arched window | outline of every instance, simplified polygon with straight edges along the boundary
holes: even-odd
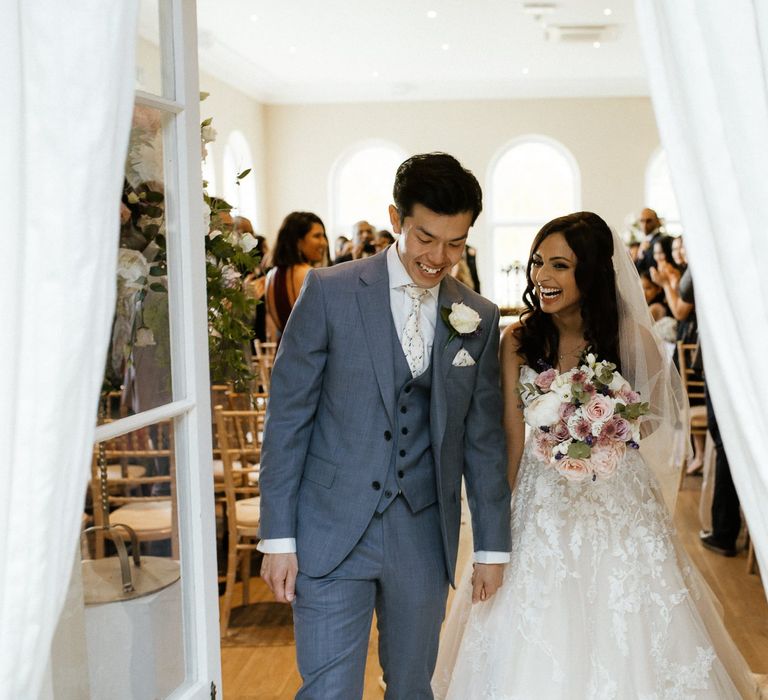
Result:
[[[222,173],[223,182],[220,190],[224,199],[233,206],[233,215],[247,216],[256,227],[257,217],[257,203],[254,171],[238,182],[237,175],[244,171],[253,167],[254,163],[250,148],[243,134],[237,129],[229,134],[224,151]]]
[[[350,236],[353,223],[362,220],[367,220],[377,228],[390,230],[391,226],[387,214],[388,206],[392,201],[392,189],[397,168],[408,157],[406,152],[398,146],[388,142],[376,140],[358,144],[339,157],[332,167],[330,175],[330,201],[331,225],[328,232],[332,244],[336,236],[343,235]]]
[[[489,225],[492,253],[493,297],[502,306],[519,306],[525,286],[525,267],[533,238],[542,225],[553,218],[580,209],[580,173],[574,157],[562,144],[546,137],[532,135],[519,138],[504,148],[491,164],[489,179]]]
[[[666,152],[660,147],[651,157],[646,168],[645,185],[645,201],[647,206],[655,210],[664,223],[664,227],[668,233],[677,235],[682,232],[679,210],[670,175]]]
[[[213,196],[217,195],[217,184],[214,164],[215,160],[215,150],[213,142],[209,142],[206,146],[207,157],[202,162],[202,178],[206,185],[206,191],[209,195]]]

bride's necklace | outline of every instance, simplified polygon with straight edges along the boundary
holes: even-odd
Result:
[[[570,350],[558,355],[558,359],[561,360],[565,359],[567,357],[576,357],[581,355],[584,351],[587,345],[583,340],[576,346]]]

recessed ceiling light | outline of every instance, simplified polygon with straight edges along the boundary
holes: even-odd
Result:
[[[612,15],[612,9],[610,8],[605,8],[603,11],[603,12],[605,16],[609,16]]]
[[[450,48],[450,44],[446,43],[442,43],[441,47],[443,51],[448,51]]]
[[[529,74],[529,69],[528,67],[524,67],[521,72],[522,72],[523,75],[525,75]]]
[[[295,54],[297,51],[297,47],[295,46],[291,46],[289,47],[289,51],[291,54]]]
[[[434,10],[431,10],[427,11],[426,15],[428,18],[433,19],[437,17],[437,12]]]
[[[601,43],[599,41],[595,41],[593,44],[593,46],[595,49],[599,49],[601,47]]]
[[[380,74],[379,71],[373,71],[371,75],[374,78],[378,78]]]
[[[257,22],[259,18],[258,15],[254,14],[253,14],[248,18],[253,22]]]

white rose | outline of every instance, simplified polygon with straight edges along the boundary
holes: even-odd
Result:
[[[608,387],[612,392],[617,392],[624,388],[629,389],[631,388],[628,382],[623,377],[620,373],[614,371],[612,379]]]
[[[241,274],[233,266],[229,265],[225,265],[222,269],[222,277],[224,281],[224,285],[228,287],[234,287],[237,282],[241,277]]]
[[[251,233],[245,232],[240,235],[238,245],[244,253],[248,253],[256,247],[258,246],[258,241]]]
[[[208,237],[212,240],[222,235],[222,231],[217,229],[212,231],[208,234]]]
[[[204,202],[203,212],[204,230],[207,236],[210,228],[211,214],[211,210],[209,205]]]
[[[605,422],[601,420],[597,420],[592,423],[591,430],[593,437],[599,437],[603,429]]]
[[[524,410],[525,421],[533,427],[541,427],[553,425],[559,421],[559,408],[562,401],[558,395],[552,392],[548,392],[534,399]]]
[[[448,318],[450,324],[455,331],[462,335],[473,333],[478,328],[480,321],[480,316],[475,310],[462,303],[454,303]]]
[[[149,265],[145,257],[140,251],[120,247],[118,257],[117,275],[127,287],[140,288],[144,285],[136,282],[138,279],[147,277],[149,270]]]
[[[141,347],[154,346],[156,343],[151,329],[145,327],[141,327],[136,331],[135,347]]]
[[[560,375],[554,380],[550,386],[550,392],[556,394],[560,403],[569,403],[572,399],[571,371],[561,375]]]

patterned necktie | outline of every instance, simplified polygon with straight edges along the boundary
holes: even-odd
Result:
[[[402,345],[404,353],[413,377],[417,377],[422,371],[424,356],[424,341],[421,330],[420,317],[420,310],[423,297],[427,294],[429,290],[410,284],[403,287],[411,300],[411,306],[402,332]]]

